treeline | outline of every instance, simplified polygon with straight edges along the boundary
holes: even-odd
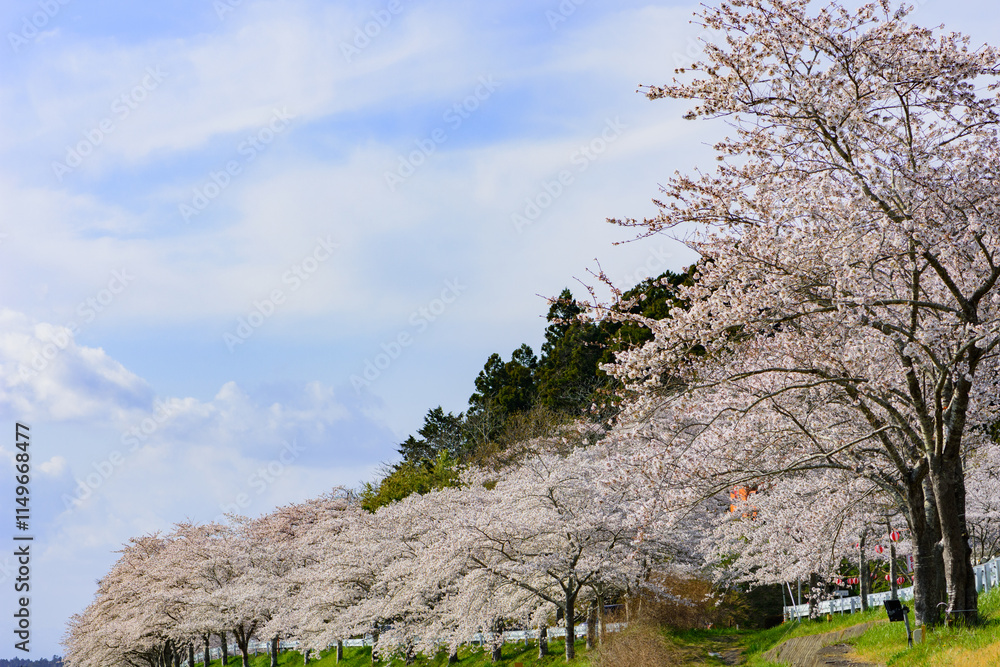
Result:
[[[523,443],[550,434],[556,427],[581,418],[597,424],[606,423],[616,412],[621,399],[621,382],[601,370],[601,365],[613,362],[615,352],[645,343],[653,337],[650,330],[633,319],[593,318],[587,304],[577,301],[567,287],[550,304],[540,356],[528,344],[521,344],[506,361],[498,352],[490,355],[475,380],[475,391],[469,398],[467,411],[457,413],[447,412],[440,406],[427,410],[422,427],[398,446],[401,461],[385,465],[381,479],[363,484],[360,504],[370,512],[414,493],[421,493],[457,485],[461,464],[488,466],[514,463],[524,455]],[[693,284],[694,265],[680,273],[668,272],[645,280],[620,296],[618,306],[623,313],[653,320],[663,319],[677,302],[676,287]]]
[[[20,658],[4,659],[0,659],[0,667],[63,667],[63,659],[59,656],[53,655],[51,659],[47,658],[42,658],[33,660]]]

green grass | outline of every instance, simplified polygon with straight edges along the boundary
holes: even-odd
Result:
[[[833,615],[831,620],[806,620],[786,623],[769,629],[745,631],[726,630],[694,631],[671,633],[674,639],[684,645],[711,644],[728,635],[744,650],[746,667],[772,667],[777,664],[764,659],[763,654],[783,642],[794,637],[826,633],[870,621],[880,621],[861,636],[844,642],[854,646],[859,658],[891,667],[914,667],[918,666],[943,667],[960,664],[972,667],[1000,665],[1000,589],[996,589],[987,594],[981,595],[979,608],[982,623],[974,628],[940,627],[928,633],[927,641],[908,650],[904,623],[886,623],[884,609],[880,607],[864,613]],[[912,610],[910,614],[911,627],[915,627]]]
[[[484,667],[488,665],[500,667],[512,667],[517,663],[522,663],[524,667],[553,667],[557,665],[568,667],[589,667],[585,640],[577,640],[575,647],[577,656],[573,661],[565,662],[563,655],[565,648],[563,640],[557,639],[549,642],[549,655],[539,661],[537,643],[531,641],[526,649],[522,642],[506,644],[503,649],[503,659],[498,663],[492,663],[490,655],[477,647],[462,647],[459,652],[458,667]],[[344,659],[340,662],[339,667],[371,667],[371,648],[344,647]],[[431,658],[419,655],[411,665],[415,667],[435,667],[447,665],[447,653],[442,652]],[[278,667],[303,667],[302,654],[296,651],[286,651],[279,654]],[[311,657],[308,667],[338,667],[334,650],[330,649],[322,653],[320,658]],[[270,657],[264,653],[250,658],[250,667],[270,667]],[[384,667],[404,667],[404,661],[398,659],[390,661],[377,663]],[[241,659],[238,655],[230,658],[225,667],[242,667]],[[209,667],[222,667],[219,660],[214,660]]]
[[[925,642],[908,649],[905,630],[900,623],[886,623],[871,629],[862,636],[852,641],[860,657],[895,667],[950,665],[996,665],[1000,659],[1000,589],[996,589],[979,597],[981,623],[973,628],[956,627],[939,627],[929,632]]]
[[[689,655],[700,655],[704,665],[723,665],[722,661],[707,654],[739,646],[743,651],[746,667],[775,667],[762,657],[765,652],[791,638],[829,632],[871,621],[879,621],[862,636],[845,642],[853,645],[860,659],[893,667],[947,667],[953,665],[984,666],[1000,664],[1000,589],[980,596],[981,624],[973,628],[936,628],[928,634],[927,640],[911,649],[907,649],[905,625],[885,622],[885,611],[880,607],[865,613],[834,615],[831,620],[808,620],[786,623],[770,629],[758,630],[713,629],[709,630],[667,631],[667,638],[673,645],[686,650]],[[526,667],[590,667],[583,640],[576,643],[577,658],[568,664],[563,659],[563,640],[550,640],[550,654],[543,660],[537,659],[537,645],[532,641],[526,649],[522,643],[506,644],[498,667],[513,667],[517,662]],[[344,648],[344,659],[338,666],[332,650],[323,653],[320,659],[312,659],[308,667],[371,667],[371,648]],[[459,653],[459,667],[485,667],[493,665],[489,654],[476,647],[463,647]],[[421,655],[412,664],[416,667],[443,667],[447,665],[447,655],[443,652],[430,658]],[[293,650],[279,654],[279,667],[303,667],[301,654]],[[251,656],[251,667],[270,667],[269,655]],[[210,667],[242,667],[237,655],[225,666],[214,660]],[[378,663],[384,667],[403,667],[403,660]],[[911,627],[915,626],[911,611]]]

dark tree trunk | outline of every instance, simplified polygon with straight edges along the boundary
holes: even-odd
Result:
[[[343,640],[338,640],[336,644],[336,662],[338,663],[343,660]]]
[[[203,635],[204,645],[204,667],[209,667],[211,661],[210,640],[210,634],[205,634],[207,635]]]
[[[448,659],[448,664],[453,664],[457,663],[459,659],[458,656],[458,646],[454,646],[450,648]]]
[[[305,649],[303,652],[303,667],[308,667],[310,656],[310,649]]]
[[[377,656],[376,647],[379,637],[379,633],[377,629],[372,631],[372,643],[371,664],[375,665],[377,661]]]
[[[567,661],[572,660],[575,656],[575,604],[578,591],[571,582],[571,588],[566,591],[564,612],[565,618],[566,633],[565,648],[565,657]]]
[[[586,646],[588,651],[594,649],[596,645],[597,629],[597,600],[592,600],[588,608]]]
[[[271,650],[270,667],[278,667],[279,641],[278,637],[272,638],[270,646]]]
[[[809,593],[808,598],[809,614],[809,618],[815,618],[817,611],[817,607],[818,601],[816,593],[818,585],[818,577],[815,573],[811,573],[809,581]]]
[[[194,642],[188,644],[188,663],[189,667],[195,667],[195,653]]]
[[[542,625],[539,629],[538,654],[539,660],[543,659],[544,657],[548,655],[548,629],[546,625]]]
[[[233,632],[242,658],[242,667],[250,667],[249,652],[248,646],[252,631],[244,628],[234,628]]]
[[[975,624],[978,619],[978,594],[976,590],[974,572],[971,559],[972,555],[965,515],[965,487],[961,460],[957,454],[953,456],[930,456],[931,478],[941,531],[942,555],[947,586],[947,609],[951,620],[959,620],[967,624]]]
[[[941,600],[942,590],[939,585],[939,577],[942,568],[938,544],[937,513],[932,494],[927,493],[929,485],[926,479],[912,479],[919,474],[915,471],[907,486],[907,518],[910,530],[914,553],[914,612],[917,625],[935,626],[939,621],[939,610],[937,604]]]
[[[227,667],[229,658],[228,650],[228,646],[227,633],[224,631],[220,633],[222,666]]]
[[[491,647],[492,645],[491,662],[496,663],[503,659],[502,658],[504,624],[502,619],[496,619],[491,626]]]

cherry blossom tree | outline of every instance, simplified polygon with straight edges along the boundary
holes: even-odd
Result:
[[[371,552],[367,550],[370,515],[343,493],[335,493],[305,502],[305,512],[312,518],[303,522],[291,547],[302,567],[292,570],[288,576],[294,588],[285,605],[285,611],[278,620],[283,628],[307,650],[321,650],[354,634],[356,629],[347,610],[366,596],[377,572],[370,559]]]
[[[320,497],[279,508],[255,521],[250,533],[262,543],[267,551],[263,561],[264,583],[267,593],[268,619],[260,630],[261,635],[272,639],[272,657],[276,654],[273,644],[276,638],[283,636],[303,640],[310,636],[309,628],[324,620],[316,618],[315,601],[312,597],[315,587],[315,571],[328,553],[324,553],[324,545],[336,538],[349,522],[349,494],[345,489],[337,488]]]
[[[163,586],[163,580],[157,576],[157,560],[168,542],[158,534],[132,539],[121,551],[121,556],[108,574],[100,580],[94,601],[82,613],[72,617],[64,641],[67,663],[79,667],[116,666],[141,667],[171,667],[179,648],[174,631],[182,609],[175,591]]]
[[[249,520],[236,516],[230,516],[233,525],[213,524],[203,527],[184,527],[186,535],[190,538],[184,546],[188,547],[176,565],[187,568],[189,591],[184,599],[199,630],[216,627],[218,633],[231,632],[241,653],[244,667],[249,667],[249,643],[257,631],[269,618],[270,609],[260,602],[268,600],[261,568],[265,560],[266,546],[248,537]]]
[[[473,471],[466,478],[467,487],[461,490],[461,508],[455,508],[452,532],[475,567],[493,578],[489,585],[499,591],[498,583],[534,594],[538,603],[548,603],[562,609],[567,631],[566,658],[572,659],[577,602],[584,590],[601,582],[642,580],[651,561],[636,556],[634,523],[629,519],[625,492],[609,492],[602,484],[608,457],[608,448],[599,444],[562,453],[542,451],[525,459],[517,466],[501,472]],[[671,554],[664,549],[657,557],[666,561]]]
[[[689,245],[703,256],[694,286],[678,288],[685,305],[663,321],[648,322],[656,338],[641,349],[623,353],[614,369],[641,397],[630,413],[641,422],[663,399],[661,379],[667,371],[686,384],[688,397],[714,409],[715,420],[672,419],[678,444],[701,457],[734,458],[763,461],[776,454],[793,470],[838,459],[835,465],[894,486],[905,507],[917,559],[917,611],[920,622],[936,623],[933,571],[943,561],[949,610],[972,622],[977,598],[970,557],[963,457],[996,418],[996,348],[1000,340],[1000,303],[996,174],[1000,165],[996,84],[998,52],[989,45],[973,49],[963,35],[938,33],[906,23],[906,9],[893,10],[885,0],[852,11],[832,3],[811,14],[808,0],[742,0],[702,11],[703,24],[725,37],[705,44],[705,58],[669,85],[648,87],[648,97],[697,100],[688,117],[729,117],[736,136],[715,144],[720,165],[714,173],[676,176],[665,185],[657,218],[619,222],[644,227],[647,234],[683,228]],[[777,454],[794,430],[797,463]],[[803,409],[821,397],[837,410],[816,409],[802,422]],[[747,422],[777,428],[748,434]]]

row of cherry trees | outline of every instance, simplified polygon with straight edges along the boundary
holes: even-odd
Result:
[[[208,645],[212,634],[233,637],[247,666],[249,640],[298,640],[302,649],[324,649],[347,637],[374,634],[379,652],[437,651],[443,643],[455,647],[480,631],[494,637],[506,622],[544,628],[558,612],[572,637],[580,603],[642,586],[650,569],[676,563],[681,545],[654,539],[639,540],[631,490],[612,490],[603,482],[611,455],[603,444],[563,451],[556,440],[533,443],[539,450],[505,472],[467,471],[463,486],[410,497],[368,514],[344,492],[281,508],[254,520],[233,515],[227,524],[178,524],[171,533],[132,539],[111,571],[100,582],[95,601],[71,622],[66,641],[68,663],[80,667],[141,664],[169,666],[181,647]],[[567,658],[573,655],[573,642],[566,642]]]
[[[448,644],[453,652],[477,632],[498,640],[506,624],[545,629],[555,615],[562,618],[570,637],[582,606],[599,607],[624,593],[655,589],[651,571],[711,566],[720,578],[760,584],[805,580],[831,582],[844,574],[844,563],[901,556],[914,551],[899,499],[876,482],[834,466],[796,467],[796,474],[777,476],[737,500],[729,497],[732,485],[760,478],[760,466],[774,467],[786,459],[763,462],[748,448],[725,462],[703,462],[695,445],[686,456],[664,456],[663,408],[657,420],[613,429],[596,444],[571,446],[565,437],[531,442],[533,453],[504,471],[466,470],[462,486],[408,497],[370,514],[342,490],[256,518],[232,516],[226,524],[177,524],[171,533],[131,539],[111,571],[100,582],[94,602],[72,620],[65,640],[68,664],[81,667],[124,665],[169,667],[204,646],[206,654],[213,636],[234,639],[248,667],[250,639],[269,641],[297,640],[302,650],[322,650],[352,636],[373,635],[380,654],[434,652]],[[984,556],[996,554],[1000,524],[997,508],[1000,448],[991,447],[968,459],[970,515],[977,547]],[[786,433],[774,433],[775,457],[796,441]],[[701,417],[694,405],[686,405],[681,421],[697,423]],[[888,532],[900,528],[905,535],[898,545],[888,542]],[[573,655],[573,642],[566,642],[567,659]]]

